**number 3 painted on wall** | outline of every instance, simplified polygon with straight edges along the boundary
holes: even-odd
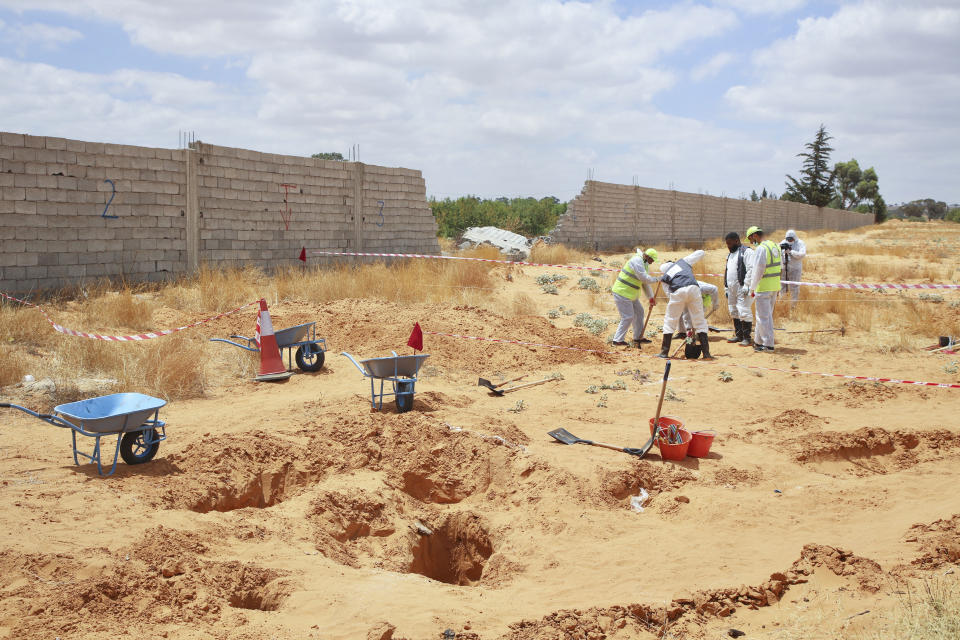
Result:
[[[105,179],[104,182],[109,183],[112,188],[112,192],[110,197],[100,217],[114,219],[119,217],[115,215],[106,215],[108,209],[114,198],[116,193],[116,189],[115,185],[113,181],[109,179]]]
[[[384,201],[377,201],[380,206],[379,213],[378,211],[380,218],[380,222],[375,223],[377,227],[382,227],[385,221],[383,213]]]

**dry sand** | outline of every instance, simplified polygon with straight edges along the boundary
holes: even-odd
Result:
[[[874,332],[778,336],[777,354],[758,354],[712,337],[717,363],[675,362],[663,413],[680,417],[691,428],[718,431],[710,458],[664,463],[655,450],[642,460],[601,448],[555,444],[545,433],[562,425],[579,436],[627,446],[642,446],[655,409],[664,363],[648,358],[658,345],[603,355],[425,336],[427,360],[411,412],[371,412],[368,383],[339,351],[367,358],[402,351],[415,320],[427,329],[605,350],[604,341],[572,326],[573,315],[548,320],[545,311],[558,305],[615,318],[612,304],[575,289],[579,272],[560,285],[560,296],[542,294],[532,280],[545,269],[495,268],[498,291],[483,306],[405,305],[356,298],[320,305],[300,300],[271,306],[274,327],[316,320],[331,349],[324,370],[268,385],[231,377],[231,356],[209,362],[212,387],[201,399],[171,402],[161,413],[169,437],[152,463],[133,467],[120,463],[115,476],[101,479],[90,465],[73,466],[67,433],[5,409],[0,434],[0,638],[439,638],[449,628],[460,638],[722,638],[733,627],[753,638],[833,638],[865,632],[894,609],[902,584],[942,573],[960,561],[960,391],[745,370],[740,363],[957,383],[959,377],[944,371],[951,358],[914,350],[886,350]],[[555,373],[564,379],[497,398],[477,386],[477,377],[537,380]],[[252,331],[252,311],[195,330],[208,337]],[[934,342],[936,327],[914,317],[888,331],[908,331],[917,344]],[[506,311],[521,292],[533,299],[535,315],[516,317]],[[809,241],[812,254],[857,236],[832,234]],[[3,398],[40,407],[44,398],[7,387]],[[196,315],[163,308],[153,316],[165,326]],[[630,509],[630,498],[644,489],[650,497],[642,514]],[[584,389],[620,379],[628,388],[589,394]],[[786,318],[777,324],[794,330],[809,326]],[[711,263],[718,269],[724,253],[712,250]],[[651,325],[658,326],[664,306],[660,302]]]

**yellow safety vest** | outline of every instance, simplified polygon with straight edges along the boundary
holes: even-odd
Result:
[[[758,292],[780,291],[781,287],[781,253],[778,245],[770,240],[764,240],[760,244],[766,251],[766,266],[760,282],[756,290]]]
[[[621,296],[629,300],[638,300],[642,283],[628,267],[628,264],[624,264],[614,284],[611,289],[612,292]]]

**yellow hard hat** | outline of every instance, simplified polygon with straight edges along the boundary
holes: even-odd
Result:
[[[746,233],[746,237],[748,238],[752,235],[756,233],[763,233],[763,231],[760,227],[756,226],[752,226],[747,229]]]
[[[649,257],[655,262],[658,260],[658,252],[653,248],[649,248],[643,253]]]

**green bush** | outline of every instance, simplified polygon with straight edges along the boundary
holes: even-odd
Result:
[[[530,237],[548,234],[555,226],[560,216],[566,212],[567,204],[552,196],[539,199],[531,198],[508,198],[484,199],[474,196],[464,196],[454,200],[447,198],[442,200],[430,199],[429,204],[437,222],[439,235],[446,237],[457,237],[468,227],[483,226],[494,226]]]

